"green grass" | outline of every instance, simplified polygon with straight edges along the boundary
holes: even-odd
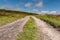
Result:
[[[19,33],[17,36],[17,40],[35,40],[37,28],[36,27],[34,24],[34,20],[31,18],[26,24],[22,33]]]
[[[0,15],[0,26],[1,26],[14,21],[22,18],[26,16],[25,14],[21,14],[15,13],[17,14],[5,15]]]
[[[53,28],[60,28],[60,16],[53,16],[49,15],[51,16],[47,15],[37,15],[36,17],[41,19],[47,22],[53,26],[55,27]]]

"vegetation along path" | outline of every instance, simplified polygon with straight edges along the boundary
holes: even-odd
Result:
[[[16,36],[17,36],[17,34],[19,34],[17,40],[60,40],[60,33],[53,28],[53,29],[51,25],[48,24],[45,22],[33,16],[31,16],[32,18],[29,20],[30,16],[26,16],[25,18],[22,19],[20,19],[12,23],[9,23],[10,24],[4,25],[4,26],[0,27],[0,40],[16,40]],[[34,22],[35,22],[36,26],[34,25]],[[37,32],[38,35],[35,34]],[[24,27],[24,25],[26,26]],[[20,36],[20,34],[22,35]],[[37,39],[36,39],[37,36]],[[34,19],[34,20],[33,20]],[[29,20],[29,21],[28,20]],[[27,22],[28,21],[28,22]],[[27,24],[26,23],[27,23]],[[26,25],[25,24],[26,24]],[[37,29],[36,29],[37,28]],[[23,30],[23,31],[22,30]],[[38,32],[37,31],[38,31]],[[20,34],[19,33],[20,33]],[[22,33],[22,34],[21,33]],[[24,35],[24,36],[23,36]]]
[[[37,26],[40,31],[41,29],[43,40],[60,40],[60,33],[54,29],[51,27],[53,26],[51,26],[45,22],[33,16],[31,17],[34,19]]]
[[[4,26],[0,28],[0,40],[15,40],[17,34],[23,30],[23,27],[28,20],[29,20],[29,16],[24,17],[26,18],[20,19],[12,23],[5,25]]]
[[[34,22],[33,18],[30,18],[28,22],[26,24],[23,29],[23,32],[21,32],[17,35],[17,39],[15,40],[36,40],[36,35],[37,29]]]

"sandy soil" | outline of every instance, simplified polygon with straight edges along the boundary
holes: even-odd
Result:
[[[41,20],[33,16],[32,17],[35,21],[36,24],[38,28],[38,30],[40,30],[42,34],[41,35],[43,36],[40,36],[44,39],[41,40],[60,40],[60,33],[56,30],[53,28],[52,27],[52,26]]]
[[[17,20],[17,21],[10,23],[1,27],[0,28],[0,40],[15,40],[16,39],[16,35],[20,32],[22,32],[24,26],[29,19],[29,16],[26,16],[25,18]]]
[[[30,16],[26,16],[25,18],[17,20],[17,21],[10,23],[1,27],[0,28],[0,40],[16,40],[16,35],[24,30],[23,29],[23,28],[27,21],[29,20]],[[60,40],[60,33],[56,30],[53,28],[52,27],[52,26],[41,20],[33,16],[32,17],[35,21],[35,23],[38,29],[38,31],[37,35],[38,33],[37,38],[38,36],[37,40],[56,40]],[[41,38],[42,38],[43,39],[41,39]]]

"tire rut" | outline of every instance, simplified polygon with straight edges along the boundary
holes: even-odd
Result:
[[[43,36],[40,36],[44,39],[41,40],[60,40],[60,33],[56,30],[53,28],[52,27],[52,26],[41,20],[33,16],[31,17],[34,19],[37,26],[38,30],[41,30],[41,35]]]
[[[1,27],[0,30],[0,40],[15,40],[18,33],[21,32],[22,32],[23,28],[23,27],[29,19],[29,16],[26,16],[25,18],[17,20],[17,21],[10,23]]]

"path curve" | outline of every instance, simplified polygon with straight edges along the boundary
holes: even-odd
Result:
[[[53,28],[52,27],[52,26],[41,20],[33,16],[31,17],[34,19],[36,24],[39,30],[40,29],[41,30],[43,38],[43,40],[60,40],[60,33]]]
[[[16,39],[16,35],[23,30],[23,27],[29,19],[29,16],[26,16],[25,18],[17,20],[17,21],[10,23],[1,27],[0,28],[0,40],[15,40]]]

